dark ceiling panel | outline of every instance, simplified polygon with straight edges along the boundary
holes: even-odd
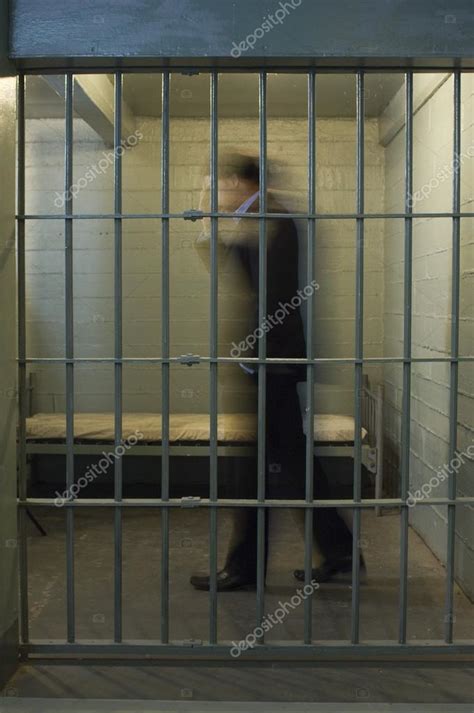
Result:
[[[235,2],[222,0],[69,0],[65,4],[54,0],[12,0],[11,55],[16,58],[87,58],[122,57],[136,60],[140,58],[233,58],[243,62],[255,57],[334,58],[348,57],[369,58],[394,58],[473,57],[474,0],[334,0],[327,2],[304,0],[266,1],[242,0]]]

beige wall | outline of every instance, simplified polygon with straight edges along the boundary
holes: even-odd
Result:
[[[446,218],[430,219],[414,219],[413,234],[413,356],[424,358],[450,357],[450,349],[452,272],[452,221]],[[417,109],[414,119],[414,193],[424,190],[424,197],[414,203],[414,212],[435,212],[450,211],[452,207],[452,173],[453,85],[452,76],[434,86],[435,77],[427,75],[415,85],[415,96],[421,89],[420,82],[430,84],[431,90]],[[415,364],[412,371],[410,489],[414,493],[431,479],[444,464],[448,464],[449,394],[450,364]],[[384,356],[401,356],[403,347],[403,293],[404,247],[403,221],[392,221],[387,225],[385,239],[385,291],[384,308],[385,333]],[[462,356],[474,355],[474,220],[464,219],[461,231],[461,275],[460,352]],[[462,158],[461,211],[473,211],[474,141],[474,83],[471,74],[462,76]],[[386,401],[386,433],[389,456],[397,488],[399,480],[402,373],[400,365],[387,365],[384,370]],[[458,509],[456,551],[456,569],[459,582],[474,596],[474,522],[471,508]],[[411,513],[411,522],[436,554],[444,561],[446,557],[447,513],[444,507],[415,507]],[[462,452],[474,443],[474,377],[472,364],[463,363],[459,371],[458,451]],[[387,145],[385,166],[386,211],[399,210],[403,187],[404,132],[403,128]],[[474,492],[474,461],[466,459],[458,474],[458,496],[472,496]],[[433,497],[447,497],[447,481],[431,492]],[[396,104],[394,100],[391,112],[395,124]],[[429,186],[430,179],[439,175],[438,180]]]
[[[318,356],[351,357],[354,351],[355,221],[319,221],[317,226],[315,275],[320,287],[315,299],[315,345]],[[75,224],[75,322],[76,356],[99,357],[113,354],[113,226],[111,221],[85,221]],[[124,354],[130,357],[148,357],[161,353],[161,227],[158,220],[124,221]],[[59,220],[32,224],[28,237],[28,353],[40,356],[60,356],[64,351],[64,284],[63,227]],[[192,245],[200,230],[199,222],[171,220],[171,354],[209,354],[209,276]],[[321,119],[318,124],[318,210],[347,212],[355,210],[355,121],[347,119]],[[209,161],[209,120],[173,118],[171,123],[170,172],[170,208],[173,213],[198,207],[203,172]],[[28,121],[27,139],[27,180],[30,212],[59,212],[54,205],[55,191],[62,191],[64,123],[61,119]],[[304,211],[307,192],[307,122],[299,119],[270,119],[268,127],[268,154],[276,166],[274,186],[286,207]],[[137,128],[144,137],[124,154],[124,211],[136,213],[160,212],[160,121],[138,117]],[[383,223],[373,220],[366,228],[366,256],[365,343],[367,356],[381,355],[383,346],[382,310],[383,246]],[[172,367],[172,409],[179,411],[205,411],[208,407],[208,369],[204,367]],[[324,367],[318,373],[317,408],[321,411],[351,413],[353,400],[353,369]],[[220,355],[229,355],[231,344],[245,336],[246,329],[236,304],[242,293],[236,274],[220,274]],[[112,409],[113,376],[111,367],[76,368],[77,404],[79,410]],[[125,409],[159,411],[161,398],[159,368],[127,367],[125,371]],[[383,205],[383,150],[378,141],[378,121],[366,121],[366,209],[379,212]],[[220,369],[220,407],[231,410],[252,409],[252,392],[246,377],[233,367]],[[113,172],[110,167],[77,195],[75,212],[105,212],[113,210]],[[230,148],[258,152],[258,123],[256,119],[220,120],[220,152]],[[102,158],[106,148],[82,120],[75,120],[75,182]],[[36,410],[64,410],[64,378],[56,368],[37,369]],[[302,250],[306,239],[305,224],[299,226]]]

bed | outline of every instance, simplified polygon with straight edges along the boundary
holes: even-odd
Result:
[[[361,430],[362,462],[374,481],[376,497],[381,497],[383,478],[383,446],[381,425],[382,421],[383,397],[381,387],[372,392],[369,383],[365,378],[362,396],[362,426]],[[210,419],[208,413],[171,413],[169,417],[169,457],[210,457]],[[322,458],[353,458],[355,422],[353,416],[345,414],[315,414],[313,427],[315,456]],[[65,413],[35,413],[26,418],[26,452],[30,463],[37,456],[66,456],[66,420]],[[255,414],[245,413],[218,414],[217,451],[219,457],[255,457],[257,450],[257,418]],[[74,416],[74,436],[73,451],[75,456],[97,456],[114,449],[114,412],[96,413],[77,412]],[[124,412],[122,418],[122,433],[124,442],[134,434],[140,433],[139,441],[127,449],[124,454],[127,459],[137,456],[161,457],[162,453],[162,415],[158,413]],[[34,381],[32,373],[29,382],[29,408],[31,408]]]

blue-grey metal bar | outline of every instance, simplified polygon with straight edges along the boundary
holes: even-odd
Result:
[[[288,501],[267,499],[263,502],[256,499],[227,499],[221,498],[217,501],[201,498],[184,498],[178,499],[138,499],[122,499],[121,508],[162,508],[166,509],[175,508],[226,508],[233,507],[270,509],[275,508],[289,508]],[[302,509],[336,508],[372,510],[379,506],[389,508],[400,507],[404,504],[401,498],[371,499],[356,502],[352,500],[340,500],[336,499],[326,500],[313,500],[312,504],[305,500],[291,500],[291,507]],[[474,504],[474,497],[458,497],[453,502],[447,498],[428,498],[417,501],[417,507],[428,507],[450,505],[461,507]],[[63,506],[68,508],[95,507],[116,507],[116,500],[97,498],[93,499],[77,498],[76,500],[64,502]],[[29,498],[24,501],[20,500],[18,504],[22,507],[30,506],[35,507],[58,507],[57,499],[49,498]]]
[[[122,315],[122,219],[118,216],[114,222],[114,325],[115,331],[114,400],[114,438],[116,457],[114,467],[114,498],[118,504],[122,499],[122,458],[118,449],[122,443],[122,422],[123,402],[122,395],[123,385],[122,344],[123,340]],[[123,554],[122,509],[116,506],[114,513],[114,637],[116,642],[120,642],[122,638],[122,600],[123,574],[122,570]],[[116,214],[120,215],[122,211],[122,158],[120,149],[122,138],[122,72],[115,72],[114,93],[114,209]]]
[[[257,499],[261,502],[265,501],[266,478],[266,446],[265,441],[266,429],[266,335],[264,331],[258,342],[258,358],[263,361],[258,365],[258,443],[257,472]],[[263,71],[259,75],[259,210],[266,213],[267,201],[267,73]],[[269,515],[264,508],[259,508],[257,514],[257,627],[261,626],[264,614],[265,560],[265,520]],[[262,324],[266,316],[267,294],[267,269],[266,218],[259,218],[259,283],[258,306],[259,324]],[[259,640],[260,645],[264,641],[263,636]]]
[[[363,338],[364,262],[364,217],[357,218],[356,249],[355,337],[355,349],[354,418],[354,467],[353,498],[355,502],[360,502],[361,492],[362,440],[361,438],[362,414],[361,410],[363,381]],[[356,194],[357,212],[363,215],[364,209],[364,128],[365,116],[364,93],[364,72],[358,71],[356,79],[356,128],[357,132],[356,179]],[[357,644],[359,640],[360,600],[360,548],[361,514],[360,509],[354,509],[353,516],[352,608],[352,616],[351,639],[353,644]]]
[[[65,220],[65,353],[67,361],[66,366],[66,486],[69,490],[74,483],[74,455],[73,451],[74,437],[74,324],[73,301],[73,224],[71,220]],[[73,195],[71,190],[73,182],[73,100],[74,82],[73,75],[68,74],[65,79],[66,86],[65,97],[66,126],[65,135],[65,213],[71,215],[73,208]],[[68,510],[66,514],[66,559],[67,581],[67,640],[72,643],[75,639],[75,598],[74,575],[74,510]]]
[[[364,74],[386,74],[403,73],[412,68],[416,69],[417,74],[427,73],[431,74],[444,73],[452,70],[455,65],[459,66],[459,59],[453,59],[448,65],[438,58],[433,64],[419,64],[410,58],[406,62],[387,64],[383,61],[374,63],[372,67],[367,61],[364,65]],[[356,74],[361,65],[360,60],[355,64],[345,64],[331,65],[315,64],[313,59],[313,63],[304,65],[289,64],[287,60],[282,60],[282,64],[264,64],[267,72],[282,72],[294,74],[307,74],[310,68],[320,74]],[[260,70],[262,65],[261,61],[252,65],[244,64],[238,64],[234,59],[230,60],[233,64],[224,64],[210,63],[200,66],[198,58],[193,65],[180,64],[175,66],[170,65],[169,58],[165,58],[166,68],[172,74],[194,73],[198,70],[202,73],[213,71],[229,74],[240,74],[244,72],[254,72]],[[22,72],[26,75],[53,74],[73,72],[75,74],[103,74],[106,70],[98,65],[96,59],[96,65],[88,67],[78,66],[73,69],[65,66],[51,67],[38,65],[34,67],[22,67]],[[153,61],[153,65],[141,65],[127,66],[126,72],[132,74],[145,74],[157,71],[158,63]],[[468,73],[474,73],[474,66],[463,65],[462,71]]]
[[[210,365],[210,496],[211,503],[218,499],[218,471],[217,448],[218,422],[218,363],[214,360]],[[218,173],[218,74],[214,72],[211,76],[210,97],[210,114],[211,118],[210,133],[210,189],[211,211],[218,211],[218,193],[217,189]],[[218,353],[218,289],[217,256],[218,224],[216,218],[211,218],[210,281],[210,354],[213,359],[217,359]],[[210,508],[210,540],[209,549],[210,571],[210,631],[209,636],[211,645],[217,643],[217,595],[218,513],[217,508]]]
[[[221,219],[235,219],[235,213],[195,211],[188,211],[179,213],[169,213],[171,212],[141,214],[137,213],[126,213],[119,215],[114,213],[80,214],[75,214],[68,216],[57,214],[17,214],[17,219],[28,220],[62,220],[66,219],[73,220],[112,220],[116,218],[123,217],[128,220],[159,219],[165,218],[172,219],[185,219],[193,221],[215,217]],[[262,218],[282,219],[293,220],[299,219],[336,220],[355,220],[362,217],[366,220],[375,219],[403,219],[407,217],[406,213],[331,213],[295,213],[291,212],[285,213],[276,213],[254,212],[242,214],[239,219],[245,220],[258,220]],[[417,212],[417,218],[450,218],[454,217],[467,218],[474,217],[474,212],[464,211],[455,212],[441,212],[437,213],[427,212]]]
[[[312,71],[308,76],[308,208],[310,213],[315,212],[316,196],[316,75]],[[313,431],[314,415],[314,365],[308,364],[307,368],[306,401],[306,412],[304,416],[306,420],[306,501],[312,503],[314,495],[314,435]],[[305,553],[304,557],[305,575],[305,586],[310,586],[312,578],[313,530],[313,509],[308,507],[305,511]],[[311,286],[314,278],[315,246],[315,220],[309,218],[307,228],[307,259],[306,284]],[[312,359],[314,354],[313,341],[314,294],[306,302],[307,312],[306,316],[307,322],[306,336],[307,348],[307,358]],[[307,596],[304,603],[304,644],[312,644],[312,596]]]
[[[354,214],[318,214],[315,210],[315,71],[308,76],[308,119],[309,199],[308,214],[281,214],[282,218],[306,218],[308,222],[308,281],[313,275],[316,219],[355,219],[357,223],[356,262],[356,330],[354,359],[313,359],[313,305],[308,303],[307,332],[309,358],[301,360],[267,360],[265,336],[259,341],[258,372],[258,492],[256,500],[217,500],[217,371],[219,363],[231,363],[239,360],[218,357],[217,286],[217,219],[234,217],[217,211],[217,94],[218,72],[211,73],[211,212],[169,213],[169,71],[163,75],[162,162],[162,214],[129,214],[127,218],[161,218],[163,244],[162,358],[124,359],[122,352],[122,181],[120,156],[122,84],[121,72],[115,72],[115,206],[112,215],[74,215],[71,189],[73,178],[73,144],[74,74],[66,73],[65,215],[25,215],[25,141],[24,76],[19,78],[18,173],[18,261],[20,430],[19,435],[20,482],[20,571],[22,598],[21,625],[24,650],[28,650],[28,600],[27,596],[26,507],[55,506],[55,500],[26,498],[26,368],[28,363],[66,364],[66,482],[68,489],[74,482],[74,364],[79,363],[115,363],[115,449],[122,444],[122,363],[161,363],[163,382],[163,470],[161,499],[127,501],[122,498],[122,460],[116,462],[114,500],[77,500],[66,503],[67,607],[67,642],[61,646],[64,651],[80,650],[82,643],[75,643],[74,514],[75,507],[113,507],[115,518],[115,644],[122,643],[122,507],[160,507],[162,515],[162,571],[161,644],[169,644],[169,513],[171,507],[187,507],[186,500],[169,499],[169,364],[180,362],[181,357],[169,357],[169,220],[174,217],[195,220],[211,217],[210,357],[198,357],[199,363],[210,364],[210,497],[192,505],[209,508],[211,584],[210,601],[210,644],[217,648],[217,516],[219,507],[257,507],[258,520],[257,577],[257,618],[260,625],[264,611],[264,523],[272,507],[288,507],[289,502],[265,500],[265,420],[266,368],[269,363],[303,363],[307,365],[307,418],[312,427],[314,410],[314,366],[319,363],[352,363],[355,370],[355,392],[354,489],[352,501],[313,501],[313,442],[307,437],[305,501],[291,501],[291,505],[305,510],[305,580],[311,575],[312,521],[318,507],[343,507],[353,509],[354,528],[351,652],[379,648],[359,645],[360,574],[359,569],[359,547],[362,509],[401,506],[399,651],[413,650],[406,642],[408,551],[408,514],[411,365],[415,362],[450,363],[450,413],[449,456],[455,457],[457,443],[458,370],[460,361],[470,362],[473,357],[459,357],[460,248],[460,219],[474,214],[460,211],[461,72],[454,72],[453,212],[417,214],[417,217],[450,217],[453,221],[451,357],[419,360],[411,356],[412,300],[412,217],[411,198],[413,170],[413,72],[406,72],[406,135],[405,212],[400,214],[364,214],[364,70],[357,70],[357,208]],[[110,359],[74,359],[73,252],[73,220],[111,218],[115,221],[115,351]],[[363,359],[364,220],[379,217],[399,217],[405,220],[404,350],[402,358]],[[25,221],[32,219],[56,219],[65,220],[65,359],[26,359],[25,288]],[[361,392],[364,363],[403,363],[401,498],[363,501],[361,497],[362,440],[361,435]],[[259,221],[259,321],[266,316],[267,269],[266,264],[266,219],[280,215],[267,213],[266,145],[267,141],[267,70],[259,73],[260,141],[260,212],[241,217]],[[456,498],[456,479],[453,473],[449,480],[448,497],[421,501],[418,506],[446,505],[448,509],[447,577],[445,651],[453,652],[454,597],[455,527],[456,507],[472,503],[473,498]],[[312,650],[312,602],[305,600],[304,639]],[[275,647],[264,646],[262,637],[257,648],[264,652]]]
[[[403,383],[401,437],[401,475],[400,496],[405,501],[409,497],[410,475],[411,394],[412,342],[412,220],[411,215],[405,218],[404,267],[404,308]],[[400,579],[399,620],[399,643],[405,643],[407,630],[408,582],[408,555],[409,511],[408,506],[404,505],[401,510],[400,529]],[[405,79],[405,194],[404,198],[406,213],[411,214],[413,183],[413,76],[412,72],[407,72]]]
[[[25,272],[25,220],[19,220],[17,224],[17,298],[18,332],[18,353],[19,357],[18,372],[19,404],[18,457],[19,485],[18,490],[20,499],[26,499],[27,495],[26,419],[27,415],[26,332],[26,295]],[[26,643],[29,638],[28,570],[27,512],[22,508],[19,513],[19,568],[20,590],[20,634],[22,643]],[[19,213],[24,212],[25,204],[25,77],[21,74],[18,78],[17,93],[17,209]]]
[[[170,378],[170,365],[169,361],[170,351],[170,292],[169,273],[170,269],[169,230],[169,218],[162,218],[161,225],[162,235],[162,359],[161,374],[162,378],[162,426],[161,497],[163,501],[168,501],[169,497],[170,464],[169,449]],[[162,210],[166,213],[169,209],[169,171],[170,97],[170,75],[166,70],[162,77],[162,85],[161,182]],[[161,614],[160,618],[161,634],[161,640],[165,645],[169,640],[169,508],[161,508]]]
[[[449,430],[449,462],[453,461],[457,451],[457,417],[458,411],[459,347],[460,282],[460,219],[453,216],[452,231],[452,287],[451,310],[451,354],[450,383]],[[454,584],[455,562],[456,516],[456,506],[451,503],[448,507],[447,538],[447,547],[445,623],[445,637],[446,643],[453,643],[454,615]],[[461,75],[459,71],[455,71],[453,76],[454,80],[453,174],[453,212],[459,211],[461,198],[460,193],[461,117]],[[448,487],[448,497],[452,500],[456,500],[457,491],[456,482],[456,470],[452,468],[449,476]]]
[[[465,644],[448,646],[439,642],[424,641],[405,645],[377,641],[366,644],[353,645],[339,641],[309,646],[302,646],[298,643],[279,642],[246,649],[240,657],[233,660],[233,665],[245,665],[252,661],[273,661],[285,665],[290,661],[304,661],[313,665],[318,661],[328,662],[335,661],[350,663],[366,661],[378,666],[382,660],[390,662],[403,662],[413,665],[414,661],[421,662],[453,662],[454,655],[458,666],[472,662],[474,654],[474,641],[470,640]],[[213,662],[222,661],[228,664],[229,652],[232,642],[223,642],[218,646],[201,645],[197,646],[191,642],[181,641],[165,646],[157,642],[148,640],[130,641],[122,644],[81,642],[75,645],[65,645],[60,641],[47,642],[40,640],[35,640],[19,649],[25,656],[58,655],[75,657],[79,655],[85,659],[94,655],[101,658],[94,663],[102,664],[103,659],[114,660],[133,658],[135,663],[140,660],[137,651],[142,655],[147,663],[154,659],[168,663],[177,659],[181,662],[188,660]]]
[[[319,364],[338,365],[359,363],[361,361],[352,358],[320,358],[306,359],[272,358],[268,357],[265,363],[272,364]],[[183,356],[169,357],[122,358],[122,363],[139,364],[183,363]],[[403,357],[367,357],[362,360],[363,364],[403,364]],[[66,358],[38,358],[32,357],[17,361],[20,364],[40,363],[61,364],[69,363]],[[450,357],[412,357],[412,363],[449,363],[453,361]],[[215,359],[198,355],[196,363],[208,363],[214,361],[218,363],[238,363],[240,358],[228,357],[219,357]],[[77,357],[73,363],[115,363],[114,357],[83,358]],[[474,361],[474,356],[459,356],[457,361],[469,363]],[[246,357],[246,362],[257,364],[264,361],[258,358]]]

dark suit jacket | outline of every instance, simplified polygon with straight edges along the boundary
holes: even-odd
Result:
[[[267,269],[266,314],[267,318],[263,324],[267,337],[267,357],[306,358],[306,346],[300,308],[302,291],[298,296],[298,237],[294,221],[289,218],[269,218],[266,223]],[[258,318],[259,264],[259,220],[242,218],[238,224],[235,243],[232,247],[246,272],[250,287],[254,295],[254,308],[250,323],[250,331],[254,332],[260,326]],[[269,195],[267,213],[286,213],[288,212]],[[271,373],[288,373],[288,367],[271,367]],[[250,349],[244,353],[248,356],[258,356],[258,340],[250,353]],[[258,198],[247,212],[252,213],[259,213],[259,203]],[[300,372],[305,379],[305,368],[291,366],[290,373]]]
[[[289,218],[269,218],[266,222],[267,283],[265,313],[267,317],[263,324],[259,324],[258,313],[259,273],[259,219],[241,218],[238,222],[230,219],[219,220],[219,247],[222,255],[235,257],[242,266],[248,281],[248,286],[252,294],[252,307],[248,316],[248,335],[255,334],[259,326],[265,330],[267,339],[266,357],[299,358],[306,358],[306,347],[301,313],[298,304],[302,301],[298,293],[298,237],[294,221]],[[306,367],[294,365],[276,365],[269,368],[270,373],[291,375],[299,380],[306,380]],[[256,338],[254,346],[249,346],[247,341],[242,350],[242,361],[245,362],[245,357],[258,357],[258,340]],[[284,207],[277,203],[270,194],[267,203],[267,213],[287,213]],[[247,213],[259,213],[259,203],[258,198]]]

